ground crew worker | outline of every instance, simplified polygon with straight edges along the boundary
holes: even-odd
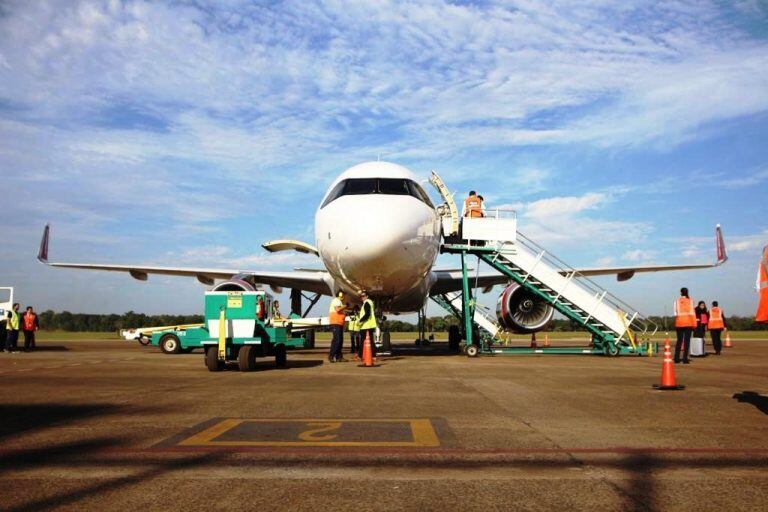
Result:
[[[329,322],[332,333],[332,340],[328,360],[332,363],[345,361],[342,354],[343,342],[343,331],[345,323],[345,306],[343,302],[343,292],[340,290],[331,302],[329,313]]]
[[[713,346],[715,350],[715,355],[721,355],[722,344],[721,339],[722,330],[727,329],[726,320],[720,307],[717,301],[713,301],[711,311],[710,309],[709,330],[711,334]]]
[[[758,267],[756,287],[759,294],[759,302],[757,311],[755,317],[756,322],[763,323],[768,323],[768,246],[764,246],[762,254],[762,257]]]
[[[463,216],[473,218],[482,217],[482,202],[477,195],[476,191],[472,190],[469,194],[469,196],[464,203],[464,207]]]
[[[6,350],[9,352],[13,352],[17,350],[20,325],[20,318],[18,312],[20,306],[19,303],[14,303],[11,310],[8,312],[7,323],[7,345]]]
[[[360,340],[358,352],[358,357],[362,359],[362,354],[366,336],[370,337],[372,353],[372,357],[376,357],[375,332],[378,326],[376,318],[374,304],[366,291],[362,291],[360,295],[363,301],[358,317],[359,339]]]
[[[675,328],[676,328],[677,340],[675,348],[674,363],[680,363],[680,356],[681,348],[683,351],[683,364],[689,364],[690,342],[691,334],[697,323],[692,301],[689,296],[689,292],[687,288],[683,287],[680,291],[681,296],[674,302]]]
[[[278,319],[278,320],[282,318],[279,307],[279,301],[275,300],[272,304],[272,318],[274,319]]]
[[[21,320],[22,328],[24,336],[24,352],[29,351],[36,348],[35,339],[35,333],[39,328],[39,318],[33,310],[32,306],[28,306]]]
[[[353,354],[357,354],[360,341],[359,340],[359,329],[357,317],[356,315],[353,315],[348,318],[348,323],[350,335],[350,340],[351,344],[350,353]]]

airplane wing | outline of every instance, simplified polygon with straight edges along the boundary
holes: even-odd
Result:
[[[584,268],[575,269],[580,275],[589,277],[607,275],[615,275],[618,281],[625,281],[630,279],[637,273],[701,269],[717,267],[726,262],[728,258],[720,225],[716,225],[716,243],[717,259],[715,263],[668,265],[660,265]],[[432,295],[446,293],[452,291],[460,291],[462,287],[462,273],[460,269],[453,270],[435,271],[436,279],[431,291]],[[478,273],[470,272],[470,286],[474,288],[489,288],[496,285],[509,283],[510,279],[496,272],[484,272]],[[568,271],[562,271],[564,275]]]
[[[672,265],[659,265],[612,267],[586,268],[576,269],[581,275],[589,277],[593,276],[610,275],[616,275],[618,281],[625,281],[630,279],[637,273],[701,269],[717,267],[726,262],[728,258],[723,238],[721,226],[717,224],[715,232],[717,260],[713,263]]]
[[[277,272],[244,270],[236,269],[223,269],[176,267],[136,265],[125,265],[93,263],[61,263],[48,261],[48,252],[50,232],[50,226],[46,224],[37,258],[40,262],[48,266],[54,267],[123,272],[127,273],[137,280],[146,281],[150,274],[194,277],[204,285],[213,285],[215,279],[229,279],[238,275],[252,276],[256,282],[275,287],[282,287],[298,289],[326,295],[330,295],[330,277],[326,271],[314,271],[304,270]]]

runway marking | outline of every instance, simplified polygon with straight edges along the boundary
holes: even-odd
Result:
[[[440,442],[430,419],[245,419],[229,418],[222,421],[180,442],[176,446],[191,447],[386,447],[414,448],[439,447]]]

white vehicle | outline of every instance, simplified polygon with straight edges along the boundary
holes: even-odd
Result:
[[[262,246],[269,251],[293,250],[317,256],[321,268],[280,272],[240,269],[191,268],[89,263],[53,263],[48,261],[49,226],[45,227],[38,258],[44,264],[57,267],[124,272],[139,280],[146,280],[150,274],[196,277],[202,284],[213,285],[215,280],[228,280],[216,286],[220,289],[245,290],[263,284],[278,289],[284,287],[312,292],[319,295],[333,295],[340,289],[356,300],[362,290],[367,290],[376,302],[380,313],[421,312],[430,295],[439,295],[462,290],[462,272],[458,270],[441,270],[433,268],[443,240],[441,216],[413,173],[404,167],[393,163],[376,161],[359,164],[345,171],[331,183],[316,212],[315,221],[316,245],[292,240],[280,240],[266,243]],[[721,235],[718,228],[717,244],[718,260],[715,264],[614,267],[575,269],[581,276],[616,275],[619,280],[628,280],[634,273],[707,268],[722,264],[726,258]],[[493,271],[473,275],[473,285],[484,288],[509,283],[510,278]],[[519,316],[506,322],[526,333],[545,327],[540,318],[531,318],[529,325]],[[506,290],[507,296],[519,293],[515,284]],[[539,308],[551,319],[551,309]],[[530,305],[528,301],[521,301],[521,307]]]
[[[14,287],[0,287],[0,323],[5,323],[7,320],[8,313],[12,308],[14,301]]]

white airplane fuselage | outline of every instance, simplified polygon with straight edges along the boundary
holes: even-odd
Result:
[[[434,280],[432,269],[438,255],[441,241],[441,224],[439,215],[412,173],[404,167],[389,162],[368,162],[351,167],[332,182],[315,217],[316,243],[321,260],[333,279],[334,293],[339,289],[355,296],[365,289],[377,302],[381,311],[404,312],[419,310],[425,303]]]

